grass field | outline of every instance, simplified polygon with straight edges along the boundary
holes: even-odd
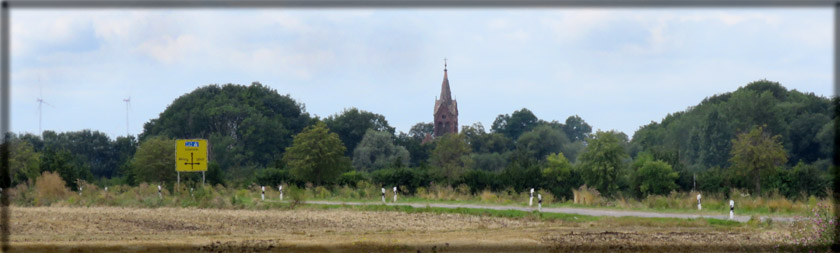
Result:
[[[591,217],[578,215],[544,214],[516,211],[493,211],[470,209],[452,209],[369,206],[301,205],[294,209],[280,208],[265,210],[236,210],[181,208],[64,207],[11,207],[11,240],[14,251],[94,251],[149,252],[175,248],[179,251],[296,251],[435,252],[472,250],[491,251],[620,250],[670,252],[676,249],[694,251],[771,251],[778,244],[771,235],[784,232],[779,226],[707,220]]]

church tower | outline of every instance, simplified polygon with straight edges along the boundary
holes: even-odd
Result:
[[[440,137],[447,133],[458,133],[458,116],[457,101],[452,99],[447,73],[446,64],[445,62],[444,74],[440,97],[435,101],[434,114],[434,137]]]

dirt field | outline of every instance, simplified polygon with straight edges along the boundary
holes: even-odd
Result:
[[[74,208],[64,207],[11,208],[11,240],[14,251],[103,251],[139,252],[169,250],[176,252],[193,251],[221,252],[304,251],[394,252],[503,251],[629,250],[634,251],[767,251],[774,245],[765,230],[740,228],[726,229],[704,227],[682,228],[661,228],[632,225],[593,223],[568,223],[448,214],[355,211],[351,210],[219,210],[170,208],[148,209],[135,209],[111,207]]]

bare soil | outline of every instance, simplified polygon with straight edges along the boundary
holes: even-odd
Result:
[[[775,243],[769,239],[768,229],[693,227],[653,227],[630,224],[605,224],[601,222],[576,223],[447,214],[355,211],[338,209],[324,210],[303,209],[289,210],[232,210],[173,208],[146,209],[111,207],[12,207],[11,212],[11,250],[24,252],[81,251],[157,252],[162,251],[185,252],[254,252],[279,251],[384,252],[511,251],[656,251],[663,252],[686,251],[770,251]]]

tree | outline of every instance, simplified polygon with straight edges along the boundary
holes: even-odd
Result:
[[[346,149],[340,140],[338,135],[329,131],[325,123],[319,122],[312,126],[308,127],[294,137],[293,144],[287,149],[283,159],[292,177],[303,182],[311,182],[317,185],[321,185],[335,183],[339,176],[344,172],[350,170],[350,161],[344,154]]]
[[[624,161],[628,156],[622,143],[620,133],[613,131],[604,132],[599,130],[589,139],[588,144],[586,148],[579,158],[581,162],[581,173],[586,184],[597,189],[601,193],[608,196],[614,193],[618,190],[618,177],[624,167]]]
[[[437,139],[436,147],[432,152],[430,159],[430,163],[435,167],[434,174],[440,178],[444,179],[447,183],[451,183],[460,178],[465,171],[472,165],[472,161],[469,156],[470,154],[470,148],[466,143],[464,134],[447,134]]]
[[[183,139],[202,138],[210,142],[213,162],[217,163],[223,171],[230,175],[253,176],[251,172],[242,173],[238,171],[258,167],[267,167],[279,160],[285,149],[292,143],[292,135],[298,133],[312,121],[303,104],[297,102],[288,95],[281,95],[275,90],[256,82],[249,85],[226,84],[222,85],[210,85],[199,88],[174,100],[158,117],[145,124],[143,133],[138,137],[139,143],[155,136],[161,136],[173,139],[179,138]]]
[[[160,183],[161,182],[176,182],[175,159],[175,154],[176,144],[175,140],[160,136],[148,138],[140,144],[131,162],[131,165],[133,177],[136,182]]]
[[[500,133],[512,139],[517,139],[523,133],[530,131],[540,123],[539,119],[529,110],[525,107],[520,110],[515,111],[511,114],[499,114],[491,126],[491,130],[495,133]]]
[[[78,190],[78,180],[90,180],[92,176],[89,169],[85,167],[82,161],[68,151],[63,149],[57,150],[53,148],[47,148],[41,156],[40,167],[42,172],[49,171],[58,173],[69,187],[73,190]]]
[[[546,182],[546,187],[555,188],[550,190],[558,196],[568,196],[575,184],[571,179],[572,173],[572,165],[566,157],[561,153],[554,153],[547,156],[545,166],[542,171],[542,175]]]
[[[563,147],[569,144],[568,138],[559,130],[546,126],[539,126],[530,131],[525,133],[520,136],[517,141],[516,144],[517,149],[524,151],[532,157],[538,160],[542,160],[548,155],[552,153],[561,153]]]
[[[41,172],[40,165],[41,154],[34,151],[33,146],[28,142],[27,142],[18,139],[11,141],[9,155],[9,163],[11,178],[11,186],[14,186],[18,184],[27,182],[29,180],[35,180]]]
[[[733,167],[740,171],[742,175],[753,175],[755,182],[755,194],[761,194],[761,175],[762,171],[770,170],[787,162],[787,155],[780,141],[781,135],[771,136],[764,131],[764,126],[760,126],[754,128],[748,132],[739,134],[736,139],[732,139],[732,146],[730,162],[732,163]]]
[[[433,123],[426,123],[420,122],[411,127],[408,136],[419,140],[423,140],[427,135],[432,135],[434,132],[434,127]]]
[[[332,115],[323,120],[331,131],[337,134],[347,148],[346,155],[351,155],[366,133],[368,129],[372,129],[376,131],[381,131],[394,134],[395,128],[391,127],[383,115],[377,114],[353,108],[343,110],[340,114]]]
[[[638,184],[639,190],[643,195],[656,194],[663,195],[668,193],[677,188],[675,181],[679,176],[668,163],[661,161],[652,161],[648,160],[637,170],[635,172],[634,177],[634,181]]]
[[[587,123],[583,119],[577,115],[567,117],[563,128],[564,132],[571,142],[584,141],[587,136],[591,133],[592,127]]]
[[[409,152],[404,146],[394,146],[393,135],[386,132],[376,131],[372,129],[368,129],[362,140],[354,151],[353,160],[353,166],[362,171],[370,171],[388,168],[397,168],[409,165]]]

